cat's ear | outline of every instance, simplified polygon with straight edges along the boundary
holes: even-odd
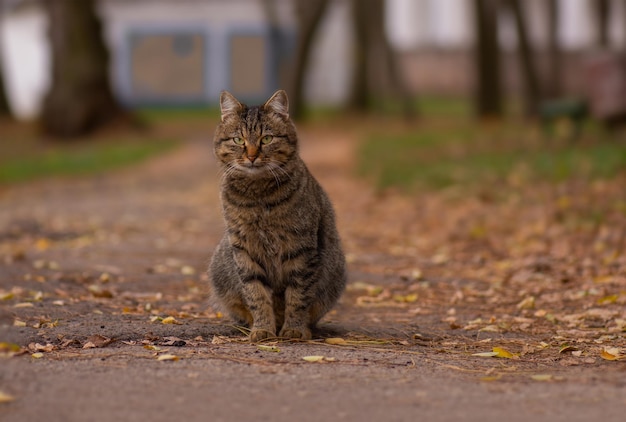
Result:
[[[263,106],[266,110],[270,110],[274,112],[287,118],[289,117],[289,103],[287,95],[284,90],[277,90],[272,96]]]
[[[237,114],[242,110],[243,106],[233,95],[226,91],[222,91],[220,95],[221,120],[224,121],[225,117],[231,115]]]

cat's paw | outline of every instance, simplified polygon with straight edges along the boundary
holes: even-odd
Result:
[[[260,329],[252,329],[251,333],[249,338],[251,343],[257,343],[270,338],[275,338],[276,334],[275,333],[268,330]]]
[[[295,339],[308,340],[312,338],[312,334],[310,328],[300,328],[284,327],[280,332],[279,337],[284,338]]]

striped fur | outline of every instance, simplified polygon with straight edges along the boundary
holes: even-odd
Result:
[[[240,103],[229,93],[223,92],[221,98],[222,119],[216,130],[214,141],[215,154],[222,167],[221,198],[226,231],[214,254],[209,270],[214,299],[235,319],[251,327],[250,341],[257,342],[277,335],[281,337],[308,339],[317,322],[336,303],[346,284],[345,261],[335,223],[334,213],[328,197],[310,173],[298,153],[298,142],[295,128],[288,115],[288,100],[284,91],[279,91],[262,106],[250,107]]]

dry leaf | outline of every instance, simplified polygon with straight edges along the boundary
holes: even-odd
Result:
[[[328,338],[324,340],[325,342],[325,343],[333,345],[343,345],[347,344],[346,340],[342,338]]]
[[[37,353],[33,353],[32,352],[31,357],[34,358],[38,359],[43,357],[44,355],[44,354],[40,352],[35,352]]]
[[[534,374],[536,375],[531,375],[531,377],[530,378],[535,381],[543,381],[543,382],[547,381],[551,381],[554,379],[553,375],[549,374]]]
[[[15,400],[15,397],[12,396],[0,390],[0,403],[6,403],[11,402]]]
[[[158,362],[159,361],[178,361],[180,358],[178,356],[170,354],[164,354],[157,357]]]
[[[99,348],[104,347],[113,342],[114,341],[110,338],[105,337],[100,335],[92,335],[87,339],[87,343],[82,347],[85,348]]]
[[[302,357],[302,359],[308,362],[320,362],[324,361],[325,357],[323,356],[317,355],[314,355],[310,356],[306,356]]]
[[[267,345],[259,344],[258,346],[257,344],[257,349],[262,351],[275,352],[280,352],[280,350],[277,346],[271,345]]]
[[[164,324],[174,324],[181,325],[182,323],[177,320],[172,316],[169,316],[161,320],[161,323]]]
[[[472,356],[483,357],[495,357],[499,354],[496,352],[479,352],[481,353],[476,353],[472,354]]]
[[[517,359],[520,357],[515,354],[514,354],[503,348],[499,347],[495,347],[491,350],[497,354],[494,356],[501,358],[513,359]]]
[[[600,355],[603,359],[612,361],[624,359],[626,358],[626,355],[621,355],[619,348],[611,347],[603,349]]]

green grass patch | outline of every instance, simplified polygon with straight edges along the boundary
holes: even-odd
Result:
[[[171,150],[177,145],[176,141],[165,139],[131,139],[89,140],[62,145],[44,145],[32,139],[19,140],[21,144],[18,153],[4,154],[0,158],[0,183],[13,183],[46,177],[73,175],[83,175],[100,172],[128,165],[137,163],[149,157]],[[6,151],[10,148],[5,141],[0,143],[0,150]]]
[[[358,158],[358,170],[360,174],[373,180],[378,188],[398,187],[404,189],[416,187],[431,188],[445,188],[451,186],[484,186],[488,184],[516,184],[542,181],[557,182],[574,178],[592,179],[614,177],[619,171],[626,171],[626,143],[595,131],[573,143],[546,138],[536,126],[511,123],[483,126],[464,122],[458,123],[451,122],[447,125],[432,124],[422,121],[419,128],[399,134],[373,134],[368,136],[361,145]]]

